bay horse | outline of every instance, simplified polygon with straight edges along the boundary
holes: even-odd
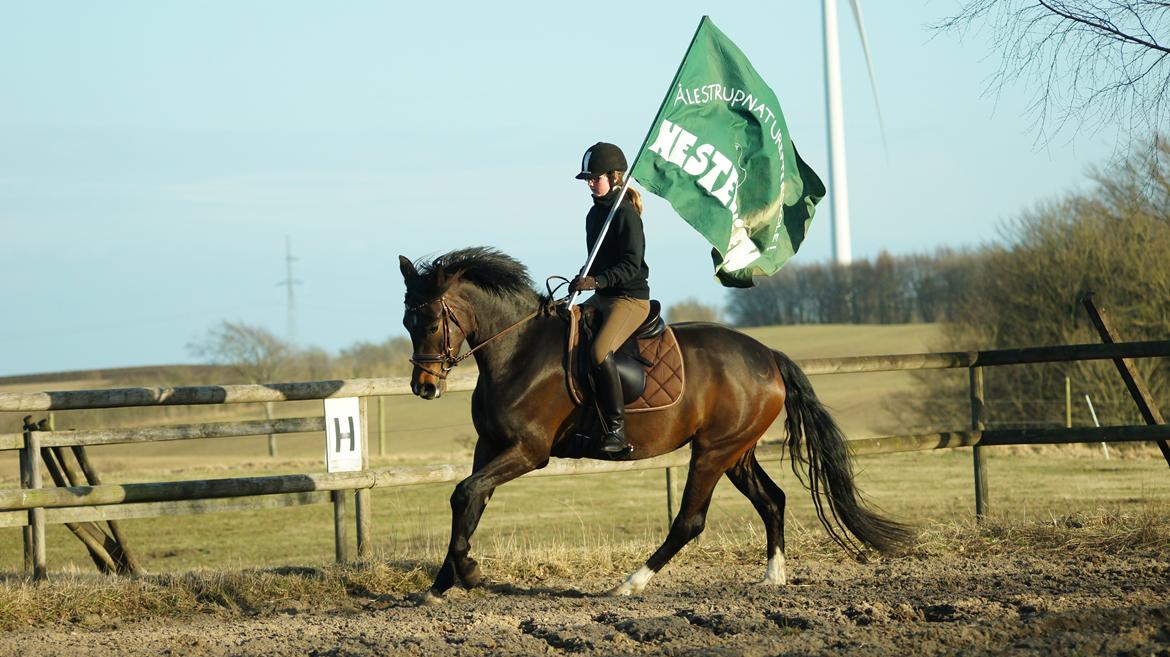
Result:
[[[751,502],[766,526],[767,564],[762,584],[785,585],[784,536],[785,494],[768,476],[755,457],[755,445],[783,409],[791,467],[812,494],[818,516],[831,537],[845,550],[858,555],[867,546],[885,554],[907,547],[914,537],[909,527],[868,510],[854,484],[852,467],[844,435],[814,393],[807,377],[790,358],[733,329],[714,323],[673,324],[688,376],[683,397],[671,408],[627,415],[627,436],[637,459],[660,456],[690,443],[691,457],[681,506],[664,542],[641,567],[608,593],[615,595],[637,594],[680,549],[703,531],[714,487],[724,473]],[[576,406],[569,396],[564,363],[568,322],[549,310],[550,299],[537,293],[524,265],[491,247],[455,250],[428,261],[414,262],[400,255],[400,268],[406,284],[404,323],[413,343],[411,390],[418,396],[430,400],[442,396],[448,372],[470,354],[476,358],[479,374],[472,398],[472,418],[477,433],[472,474],[457,484],[451,497],[452,525],[447,555],[421,603],[436,603],[457,582],[468,588],[481,584],[481,570],[470,554],[470,542],[494,488],[544,466],[572,436],[588,409]],[[458,356],[465,341],[471,350]]]

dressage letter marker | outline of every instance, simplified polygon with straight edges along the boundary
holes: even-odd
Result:
[[[363,453],[359,401],[356,397],[323,400],[326,424],[326,445],[327,471],[331,473],[340,472],[358,471],[362,470]]]

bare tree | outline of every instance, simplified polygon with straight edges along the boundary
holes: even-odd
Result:
[[[1126,340],[1163,340],[1170,330],[1170,268],[1165,267],[1170,258],[1170,146],[1158,139],[1153,147],[1142,145],[1131,158],[1098,170],[1093,177],[1097,185],[1027,210],[1002,227],[1002,244],[984,250],[977,270],[968,269],[961,286],[969,290],[950,321],[944,325],[944,351],[1096,342],[1100,340],[1079,302],[1084,291],[1095,291]],[[1040,421],[1057,427],[1064,423],[1064,380],[1068,377],[1077,397],[1089,393],[1104,425],[1140,422],[1138,412],[1110,361],[1087,361],[992,369],[985,381],[989,419],[996,427],[1027,426]],[[955,417],[967,404],[961,393],[950,396],[948,401],[937,399],[939,376],[923,377],[916,404],[925,417]],[[1154,397],[1163,405],[1170,396],[1170,366],[1161,359],[1138,359],[1134,364],[1143,374]],[[1089,424],[1087,409],[1082,404],[1074,409],[1074,423]],[[965,380],[951,379],[951,384],[965,385]]]
[[[1031,106],[1040,142],[1068,127],[1072,132],[1093,127],[1115,127],[1125,147],[1134,137],[1141,139],[1165,126],[1170,115],[1167,93],[1170,86],[1170,2],[1163,0],[967,0],[957,13],[934,28],[963,32],[977,25],[990,26],[994,47],[1002,52],[1001,65],[989,83],[989,90],[1000,94],[1009,82],[1022,78],[1036,84]]]
[[[722,311],[715,305],[705,304],[694,298],[687,298],[670,306],[668,312],[668,319],[670,323],[686,321],[701,321],[718,322],[722,321]]]
[[[292,352],[288,345],[266,329],[241,322],[225,321],[211,328],[204,336],[188,344],[187,349],[191,355],[208,363],[228,366],[246,382],[255,383],[275,381]]]
[[[381,343],[372,343],[360,341],[340,351],[335,368],[342,376],[366,377],[408,376],[413,366],[410,361],[413,348],[409,339],[400,336],[390,338]]]

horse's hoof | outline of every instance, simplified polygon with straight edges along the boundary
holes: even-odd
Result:
[[[643,565],[616,587],[606,594],[610,596],[628,596],[642,592],[656,571],[652,570],[647,566]]]
[[[787,582],[785,578],[780,580],[765,578],[754,583],[755,586],[762,588],[782,588],[787,586]]]
[[[776,552],[768,561],[764,576],[761,580],[757,582],[757,586],[768,587],[779,587],[787,585],[787,573],[785,565],[785,558],[783,552]]]
[[[428,589],[420,594],[416,598],[416,602],[418,606],[433,606],[445,603],[446,602],[445,598],[440,595],[435,594],[432,590]]]
[[[628,581],[623,581],[622,583],[609,590],[605,594],[606,597],[629,597],[633,595],[641,593],[644,587],[637,586]]]

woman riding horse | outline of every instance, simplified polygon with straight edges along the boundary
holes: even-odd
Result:
[[[594,261],[586,274],[577,276],[569,286],[572,292],[593,290],[594,294],[586,303],[600,311],[602,322],[593,339],[589,352],[591,360],[590,380],[603,425],[603,436],[600,449],[606,453],[620,454],[630,450],[625,433],[623,393],[614,355],[618,349],[648,317],[650,309],[648,276],[650,271],[644,259],[645,240],[641,216],[642,206],[638,192],[628,187],[618,208],[613,210],[623,187],[622,176],[628,167],[624,154],[613,144],[598,141],[585,152],[577,179],[585,180],[593,197],[593,204],[586,216],[586,243],[588,252],[592,253],[607,217],[612,213],[613,218]]]
[[[755,445],[783,410],[786,414],[785,426],[792,468],[812,493],[818,516],[831,537],[847,551],[858,552],[866,545],[884,553],[898,550],[912,540],[910,529],[867,508],[855,486],[849,452],[842,432],[817,398],[806,376],[791,359],[746,335],[714,323],[685,323],[672,325],[688,374],[685,392],[674,406],[629,416],[626,436],[640,459],[668,453],[690,443],[691,459],[680,509],[664,542],[644,564],[611,592],[622,596],[638,592],[683,546],[702,531],[714,487],[724,473],[752,503],[765,524],[768,562],[763,583],[784,585],[784,494],[756,460]],[[577,407],[569,394],[564,364],[567,324],[555,313],[545,312],[549,301],[538,296],[523,264],[493,249],[473,248],[450,252],[426,263],[399,257],[406,288],[404,322],[414,344],[412,390],[427,400],[441,396],[450,369],[473,354],[480,373],[472,398],[472,417],[478,436],[471,475],[457,485],[451,497],[452,525],[447,555],[423,601],[434,602],[458,582],[470,588],[481,583],[481,573],[470,553],[470,541],[494,488],[544,466],[581,424],[587,410]],[[459,356],[464,341],[471,349]]]

